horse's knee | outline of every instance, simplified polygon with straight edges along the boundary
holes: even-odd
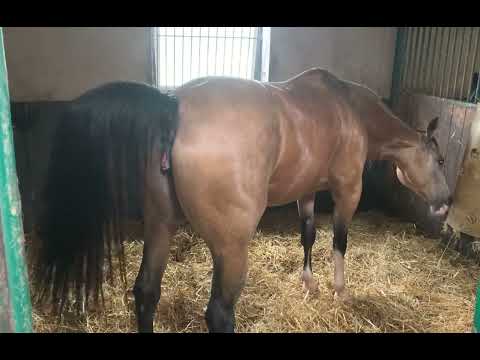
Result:
[[[301,219],[301,242],[303,246],[311,247],[314,244],[316,235],[315,228],[314,219],[313,215],[308,217],[304,218]]]

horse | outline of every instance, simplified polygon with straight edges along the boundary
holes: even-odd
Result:
[[[296,202],[300,221],[300,239],[304,252],[301,280],[307,292],[316,289],[312,271],[312,248],[315,241],[314,206],[315,192],[329,190],[334,201],[333,224],[334,295],[340,300],[349,300],[344,278],[344,259],[347,248],[348,229],[362,193],[362,174],[366,161],[384,160],[393,162],[398,180],[430,205],[431,216],[444,219],[453,200],[442,171],[443,161],[434,135],[439,118],[432,119],[423,134],[411,128],[391,112],[374,92],[366,86],[341,79],[324,69],[313,68],[282,82],[265,82],[217,76],[195,79],[167,94],[148,84],[132,82],[113,82],[93,88],[72,101],[61,122],[54,139],[45,194],[46,208],[37,229],[41,244],[36,263],[41,299],[58,303],[60,313],[72,295],[79,305],[99,300],[107,259],[111,269],[113,254],[122,263],[126,224],[132,204],[140,204],[144,226],[143,258],[133,289],[138,332],[153,332],[153,319],[161,293],[161,285],[169,254],[169,242],[180,225],[187,223],[204,239],[214,261],[210,298],[204,315],[209,332],[235,332],[235,306],[246,282],[248,245],[266,208]]]

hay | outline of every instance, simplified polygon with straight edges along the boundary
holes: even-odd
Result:
[[[249,248],[249,276],[236,310],[238,332],[470,332],[472,328],[476,284],[478,280],[479,267],[471,261],[461,258],[458,253],[442,247],[439,241],[418,236],[413,225],[398,222],[375,213],[358,214],[350,228],[349,244],[346,260],[346,283],[355,300],[349,305],[334,301],[332,288],[333,270],[330,254],[332,233],[329,216],[317,215],[317,239],[313,252],[314,277],[319,283],[319,293],[306,295],[299,280],[303,261],[303,251],[299,241],[298,222],[295,208],[269,210],[264,217],[258,231]],[[162,295],[155,322],[155,332],[207,332],[203,314],[209,297],[212,268],[210,255],[202,240],[187,227],[179,232],[171,249],[171,258],[164,277]],[[133,296],[129,290],[126,297],[122,286],[114,287],[105,284],[106,310],[90,313],[82,319],[67,315],[59,325],[44,308],[34,307],[34,328],[36,332],[136,332],[136,323],[134,312]],[[127,280],[131,289],[141,260],[142,246],[140,242],[134,241],[125,245],[128,264]]]

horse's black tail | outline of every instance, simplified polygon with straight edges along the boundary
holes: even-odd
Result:
[[[102,290],[106,258],[112,270],[112,252],[119,256],[120,268],[123,269],[123,241],[125,237],[125,226],[130,209],[143,202],[144,173],[152,151],[169,151],[172,147],[178,122],[178,104],[175,97],[162,93],[157,89],[144,84],[128,82],[109,83],[89,91],[72,102],[61,121],[54,138],[45,193],[46,208],[38,225],[39,245],[34,271],[41,300],[49,299],[60,307],[55,309],[62,311],[68,299],[73,294],[78,305],[87,303],[92,297],[97,303]]]

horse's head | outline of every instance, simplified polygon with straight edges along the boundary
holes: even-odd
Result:
[[[445,176],[442,170],[444,161],[439,151],[438,144],[433,134],[438,125],[438,118],[434,118],[429,124],[425,135],[422,134],[420,144],[407,150],[397,165],[396,173],[400,182],[425,200],[430,206],[430,214],[437,217],[443,217],[447,215],[450,206],[452,202],[451,194],[447,184]]]

